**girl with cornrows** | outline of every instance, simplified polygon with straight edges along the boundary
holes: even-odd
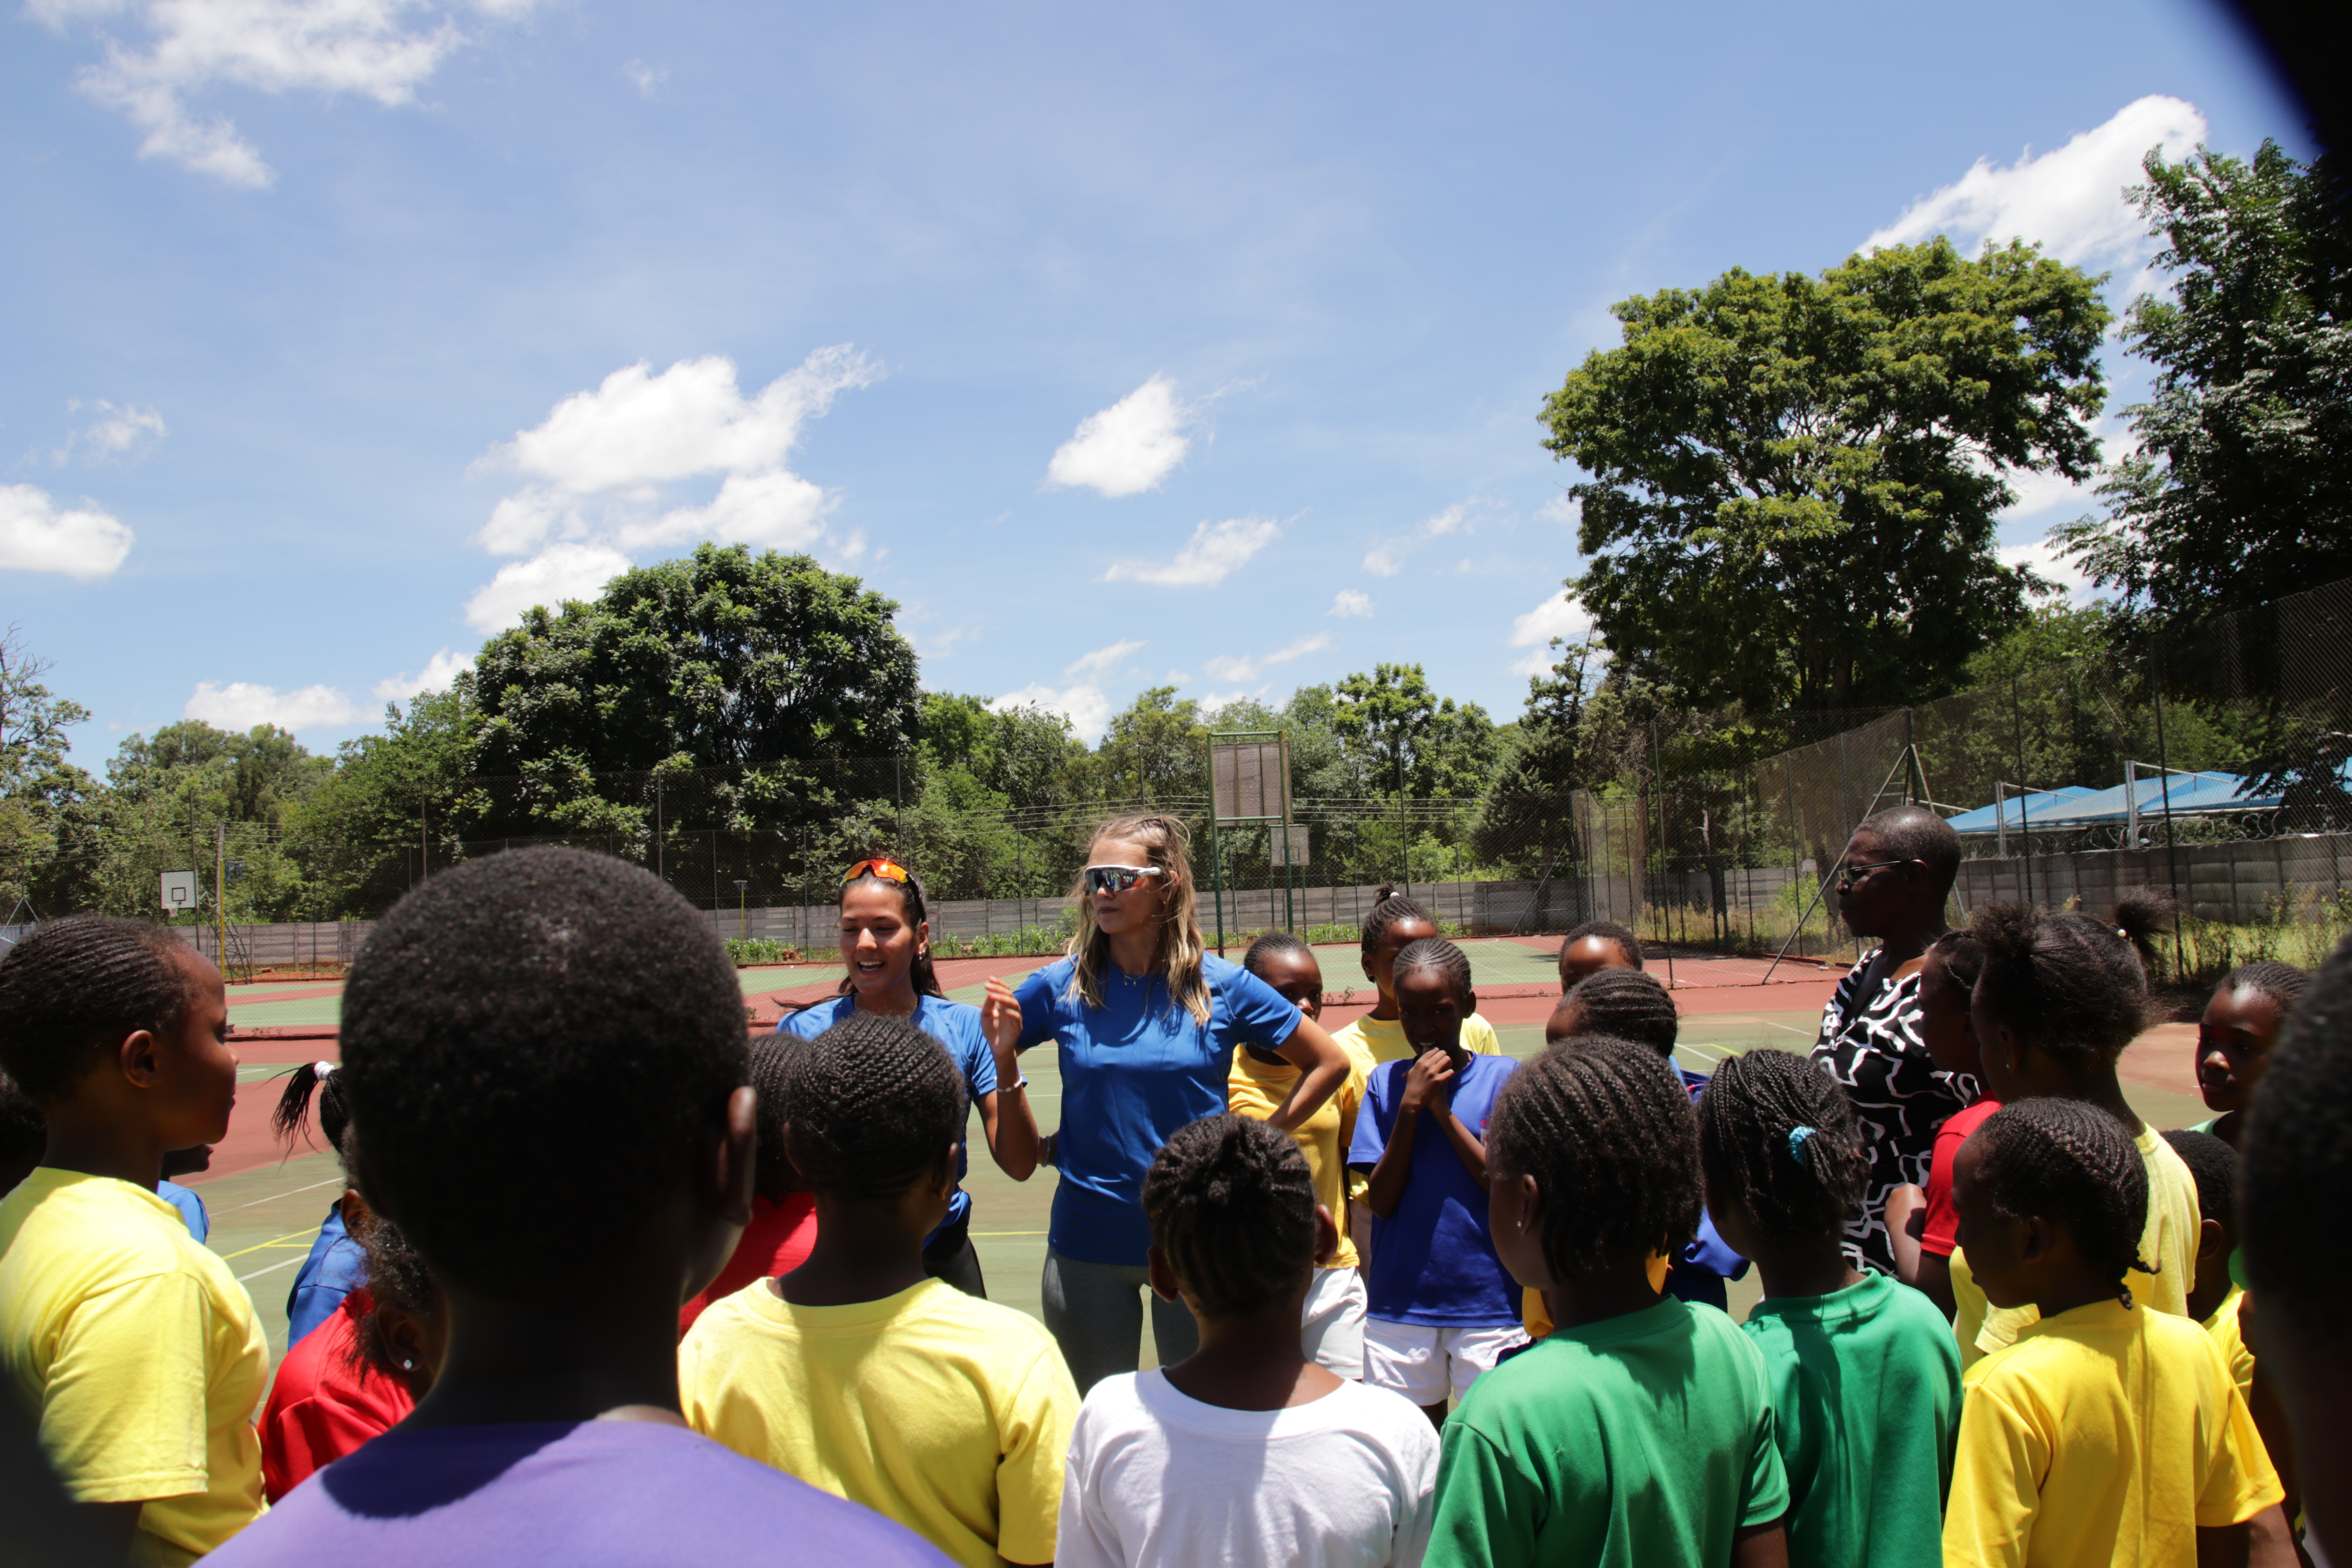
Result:
[[[1941,1562],[1940,1512],[1961,1404],[1959,1359],[1950,1329],[1928,1299],[1880,1273],[1856,1270],[1843,1250],[1843,1222],[1859,1205],[1866,1167],[1852,1107],[1843,1089],[1807,1061],[1787,1053],[1762,1049],[1723,1061],[1697,1100],[1705,1205],[1721,1237],[1759,1268],[1765,1299],[1749,1311],[1741,1330],[1762,1353],[1775,1415],[1773,1432],[1790,1489],[1791,1507],[1784,1521],[1791,1568],[1934,1568]]]
[[[1014,1181],[1026,1181],[1038,1164],[1038,1131],[1011,1043],[1009,1021],[996,1037],[984,1028],[982,1008],[947,1000],[930,958],[926,901],[919,883],[908,869],[888,858],[868,858],[847,868],[840,883],[840,951],[845,972],[837,999],[792,1012],[778,1023],[777,1033],[811,1040],[859,1012],[905,1019],[939,1042],[963,1074],[968,1098],[979,1113],[992,1158]],[[956,1171],[958,1182],[947,1215],[924,1243],[926,1271],[973,1297],[986,1296],[984,1279],[970,1238],[971,1199],[961,1184],[969,1163],[960,1146]]]
[[[2031,1328],[1969,1370],[1943,1533],[1943,1562],[1953,1568],[1996,1564],[2183,1568],[2221,1562],[2281,1568],[2295,1560],[2276,1473],[2221,1351],[2196,1321],[2151,1310],[2137,1298],[2149,1189],[2144,1156],[2126,1125],[2096,1104],[2046,1096],[2007,1104],[1969,1137],[1957,1160],[1956,1202],[1971,1265],[1996,1306],[2035,1314]]]
[[[1983,966],[1971,995],[1971,1016],[1986,1092],[2008,1108],[2032,1099],[2080,1101],[2107,1113],[2126,1131],[2145,1167],[2143,1220],[2127,1283],[2136,1300],[2158,1311],[2184,1315],[2195,1278],[2200,1219],[2194,1179],[2180,1157],[2128,1104],[2116,1066],[2124,1050],[2152,1020],[2147,973],[2154,960],[2152,933],[2168,911],[2168,901],[2143,889],[2127,893],[2109,918],[2010,904],[1981,906],[1971,926],[1983,952]],[[2033,1321],[2032,1308],[2003,1308],[1972,1278],[1973,1254],[1964,1209],[1960,1215],[1961,1245],[1951,1256],[1950,1274],[1964,1363],[2012,1341]]]
[[[1015,993],[1000,979],[989,982],[989,1037],[1000,1048],[1056,1041],[1064,1100],[1054,1155],[1059,1169],[1043,1275],[1043,1312],[1082,1392],[1107,1375],[1138,1370],[1150,1232],[1140,1197],[1154,1156],[1180,1127],[1224,1110],[1234,1047],[1255,1045],[1303,1070],[1284,1104],[1265,1121],[1288,1133],[1310,1118],[1347,1080],[1349,1058],[1318,1024],[1255,975],[1204,950],[1185,827],[1171,816],[1140,814],[1113,820],[1096,832],[1079,893],[1079,928],[1069,956],[1027,977]],[[1198,1348],[1198,1326],[1181,1300],[1153,1298],[1151,1310],[1159,1361],[1172,1364]]]

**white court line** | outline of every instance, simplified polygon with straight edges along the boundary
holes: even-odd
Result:
[[[237,1279],[241,1283],[291,1267],[295,1267],[306,1260],[307,1253],[304,1258],[290,1258],[247,1274],[237,1276]]]
[[[254,1206],[329,1185],[348,1185],[347,1179],[341,1174],[334,1178],[294,1189],[219,1211],[223,1213],[236,1212],[245,1207]]]
[[[1768,1019],[1759,1021],[1764,1022],[1769,1026],[1784,1030],[1784,1031],[1811,1037],[1818,1037],[1818,1029],[1808,1030],[1790,1026],[1781,1025]]]

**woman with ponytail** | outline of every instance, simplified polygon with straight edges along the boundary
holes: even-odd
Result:
[[[2134,1111],[2121,1088],[2116,1068],[2124,1049],[2154,1021],[2147,980],[2157,960],[2152,939],[2171,910],[2169,900],[2147,889],[2136,889],[2107,916],[2000,903],[1979,908],[1971,929],[1983,952],[1983,967],[1972,993],[1971,1014],[1986,1094],[2006,1106],[2042,1098],[2084,1102],[2107,1113],[2129,1134],[2147,1170],[2147,1186],[2144,1226],[2127,1282],[2134,1299],[2157,1310],[2184,1315],[2195,1276],[2200,1222],[2194,1177],[2178,1153]],[[2035,1309],[1994,1307],[1969,1272],[1965,1245],[1951,1257],[1951,1277],[1964,1362],[2004,1346],[2035,1320]]]
[[[272,1128],[289,1156],[309,1141],[312,1100],[316,1099],[318,1129],[346,1173],[345,1188],[331,1208],[294,1279],[287,1302],[289,1350],[336,1313],[349,1294],[366,1280],[363,1241],[367,1213],[365,1201],[348,1180],[350,1163],[344,1142],[350,1118],[335,1063],[321,1061],[302,1064],[289,1074],[272,1117]]]
[[[1224,1110],[1234,1047],[1253,1045],[1303,1070],[1267,1125],[1289,1133],[1308,1120],[1347,1080],[1349,1058],[1320,1026],[1255,974],[1204,950],[1185,826],[1171,816],[1140,814],[1105,823],[1093,838],[1078,893],[1080,925],[1067,957],[1027,977],[1016,992],[999,978],[989,982],[987,1030],[999,1049],[1056,1041],[1064,1097],[1062,1124],[1053,1142],[1059,1171],[1043,1276],[1043,1313],[1082,1393],[1107,1375],[1138,1370],[1150,1231],[1142,1203],[1143,1181],[1160,1151],[1181,1127]],[[1198,1326],[1181,1300],[1152,1299],[1154,1338],[1160,1364],[1173,1364],[1198,1349]]]
[[[1014,1181],[1026,1181],[1038,1164],[1038,1131],[1009,1037],[999,1046],[983,1028],[981,1008],[947,999],[934,973],[925,895],[914,874],[894,861],[879,857],[858,860],[844,872],[839,889],[840,952],[845,972],[835,1000],[802,1008],[780,1020],[776,1033],[811,1040],[859,1012],[908,1020],[939,1042],[963,1074],[969,1101],[978,1110],[992,1158]],[[969,1163],[959,1148],[955,1192],[947,1215],[923,1244],[925,1271],[973,1297],[986,1297],[984,1279],[970,1239],[971,1199],[960,1185]]]
[[[1790,1564],[1934,1565],[1940,1562],[1941,1502],[1961,1407],[1959,1359],[1950,1329],[1929,1300],[1883,1273],[1855,1269],[1843,1247],[1846,1221],[1860,1209],[1867,1176],[1865,1154],[1847,1093],[1826,1073],[1793,1055],[1764,1049],[1724,1060],[1698,1099],[1701,1165],[1707,1211],[1726,1244],[1757,1263],[1765,1295],[1742,1327],[1763,1355],[1775,1413],[1774,1437],[1788,1475],[1792,1508],[1786,1520]]]

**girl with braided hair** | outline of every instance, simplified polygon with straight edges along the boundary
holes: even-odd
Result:
[[[1888,1212],[1899,1277],[1927,1296],[1950,1319],[1957,1312],[1949,1260],[1957,1247],[1958,1218],[1951,1201],[1953,1166],[1958,1149],[1974,1129],[2000,1109],[2001,1100],[1988,1092],[1947,1120],[1937,1132],[1927,1179],[1923,1188],[1905,1187],[1890,1201]],[[1970,931],[1944,932],[1926,952],[1917,982],[1921,1038],[1938,1068],[1971,1082],[1982,1082],[1982,1066],[1971,1019],[1974,989],[1984,963],[1984,948]]]
[[[2234,1151],[2243,1152],[2247,1114],[2287,1017],[2310,985],[2308,972],[2277,961],[2260,961],[2239,966],[2220,984],[2200,1019],[2197,1067],[2199,1087],[2205,1104],[2215,1115],[2190,1129],[2218,1137]],[[2227,1265],[2232,1279],[2242,1288],[2248,1284],[2241,1254],[2233,1247]]]
[[[0,955],[0,1068],[41,1110],[47,1133],[41,1163],[0,1202],[0,1358],[13,1397],[38,1414],[41,1439],[67,1494],[105,1523],[114,1551],[141,1562],[185,1563],[222,1545],[264,1511],[258,1446],[249,1419],[268,1378],[268,1345],[247,1293],[221,1258],[194,1239],[179,1211],[156,1194],[165,1153],[222,1140],[236,1100],[237,1058],[229,1046],[225,986],[217,968],[162,927],[125,919],[86,915],[43,923]]]
[[[1183,1299],[1202,1328],[1200,1349],[1173,1365],[1104,1379],[1086,1396],[1070,1443],[1056,1562],[1062,1568],[1122,1568],[1129,1564],[1213,1563],[1241,1568],[1419,1563],[1426,1542],[1439,1447],[1427,1421],[1402,1397],[1337,1374],[1305,1353],[1297,1328],[1314,1276],[1339,1243],[1338,1228],[1298,1143],[1255,1120],[1229,1114],[1206,1118],[1177,1131],[1156,1157],[1143,1191],[1153,1238],[1150,1264],[1154,1290]]]
[[[1144,1300],[1150,1297],[1154,1341],[1161,1363],[1181,1360],[1197,1342],[1197,1328],[1185,1307],[1150,1293],[1145,1264],[1150,1237],[1140,1192],[1154,1156],[1177,1129],[1225,1109],[1235,1049],[1255,1045],[1299,1070],[1299,1077],[1267,1123],[1284,1132],[1304,1126],[1347,1082],[1349,1058],[1318,1023],[1253,974],[1205,950],[1185,826],[1174,817],[1148,813],[1110,820],[1096,831],[1078,891],[1079,927],[1067,957],[1028,976],[1015,991],[998,979],[989,984],[992,1039],[1002,1026],[1018,1049],[1055,1041],[1063,1091],[1061,1125],[1052,1139],[1058,1173],[1041,1289],[1043,1313],[1081,1388],[1139,1364]]]
[[[992,1157],[1013,1181],[1026,1182],[1039,1163],[1039,1133],[1013,1046],[1018,1026],[1018,1013],[1003,1003],[991,1003],[996,1027],[990,1032],[982,1008],[947,999],[932,966],[925,893],[914,874],[890,858],[875,857],[857,860],[844,872],[839,884],[839,947],[845,972],[836,999],[791,1011],[776,1026],[777,1035],[809,1039],[860,1013],[906,1018],[940,1043],[961,1071]],[[949,1214],[925,1246],[929,1271],[971,1295],[986,1296],[985,1281],[970,1238],[971,1200],[961,1184],[968,1163],[960,1152],[957,1185]]]
[[[2145,1166],[2147,1197],[2130,1285],[2137,1301],[2160,1311],[2185,1315],[2195,1278],[2200,1219],[2193,1176],[2176,1152],[2135,1113],[2121,1088],[2116,1067],[2124,1049],[2153,1021],[2147,974],[2154,963],[2153,936],[2171,908],[2161,896],[2140,889],[2126,895],[2109,918],[2005,903],[1979,907],[1970,928],[1983,952],[1983,966],[1971,995],[1971,1021],[1987,1094],[2006,1107],[2041,1097],[2077,1101],[2101,1109],[2128,1131]],[[2032,1319],[2032,1309],[2003,1310],[1973,1282],[1965,1240],[1952,1254],[1951,1275],[1963,1362],[2009,1342]]]
[[[2008,1104],[1969,1136],[1957,1159],[1956,1200],[1971,1272],[1995,1307],[2034,1310],[2033,1321],[1969,1370],[1942,1537],[1946,1564],[2113,1564],[2116,1568],[2188,1568],[2216,1562],[2291,1564],[2294,1547],[2276,1511],[2283,1489],[2221,1352],[2198,1322],[2141,1303],[2135,1289],[2149,1191],[2147,1166],[2129,1130],[2108,1111],[2081,1099],[2041,1096]]]
[[[1454,943],[1433,937],[1411,944],[1397,956],[1393,978],[1402,1025],[1416,1056],[1380,1066],[1370,1078],[1349,1154],[1350,1164],[1368,1172],[1366,1205],[1376,1218],[1367,1289],[1365,1381],[1405,1394],[1442,1426],[1451,1394],[1464,1393],[1524,1338],[1517,1296],[1495,1250],[1483,1201],[1487,1172],[1485,1130],[1496,1095],[1517,1066],[1511,1058],[1472,1055],[1462,1044],[1462,1023],[1476,1007],[1468,959]]]
[[[1843,1249],[1843,1222],[1859,1204],[1866,1169],[1852,1108],[1841,1086],[1802,1058],[1769,1049],[1725,1059],[1697,1101],[1706,1206],[1727,1242],[1759,1266],[1765,1298],[1748,1312],[1742,1330],[1763,1354],[1775,1412],[1774,1435],[1793,1498],[1786,1526],[1792,1565],[1935,1565],[1940,1562],[1940,1510],[1960,1405],[1960,1360],[1948,1325],[1927,1299],[1880,1273],[1855,1269]]]
[[[1761,1354],[1726,1314],[1659,1293],[1651,1261],[1689,1241],[1701,1206],[1697,1117],[1673,1070],[1646,1045],[1587,1036],[1573,1049],[1549,1048],[1512,1076],[1493,1109],[1487,1205],[1496,1247],[1519,1285],[1548,1293],[1559,1320],[1553,1331],[1477,1382],[1445,1425],[1430,1563],[1448,1568],[1670,1563],[1759,1568],[1786,1562],[1780,1521],[1790,1502]]]
[[[680,1407],[691,1426],[738,1452],[894,1520],[971,1568],[1054,1562],[1064,1464],[1079,1399],[1054,1340],[1034,1317],[961,1291],[928,1272],[923,1245],[950,1205],[968,1115],[964,1075],[933,1037],[908,1020],[859,1011],[782,1057],[783,1152],[814,1194],[818,1220],[814,1250],[791,1273],[758,1281],[709,1307],[678,1347]]]

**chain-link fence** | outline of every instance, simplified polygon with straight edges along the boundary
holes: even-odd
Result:
[[[2074,659],[1906,710],[1751,715],[1664,710],[1619,722],[1609,745],[1577,748],[1557,786],[1457,798],[1295,798],[1292,820],[1306,829],[1304,863],[1285,866],[1265,826],[1208,826],[1206,736],[1193,737],[1198,790],[1148,802],[1193,827],[1206,920],[1227,931],[1353,926],[1384,884],[1402,885],[1471,933],[1556,933],[1587,919],[1613,919],[1682,952],[1833,961],[1855,951],[1835,917],[1834,874],[1853,826],[1875,810],[1914,800],[1950,816],[1968,854],[1951,915],[1994,898],[2099,906],[2127,887],[2151,885],[2180,901],[2173,953],[2185,976],[2264,953],[2313,962],[2352,919],[2352,582],[2340,583],[2099,658]],[[1091,798],[979,806],[934,784],[910,758],[795,763],[785,769],[473,778],[421,792],[405,841],[332,842],[268,824],[202,824],[59,845],[59,864],[82,856],[72,907],[152,908],[159,873],[195,867],[205,909],[223,882],[237,907],[326,921],[372,918],[425,878],[461,861],[528,846],[566,844],[622,857],[654,871],[732,936],[824,944],[838,868],[867,854],[892,854],[924,877],[940,932],[960,942],[1037,951],[1068,929],[1067,901],[1096,826],[1142,803]],[[282,938],[291,963],[351,948],[316,923]],[[256,962],[280,938],[243,921]]]

